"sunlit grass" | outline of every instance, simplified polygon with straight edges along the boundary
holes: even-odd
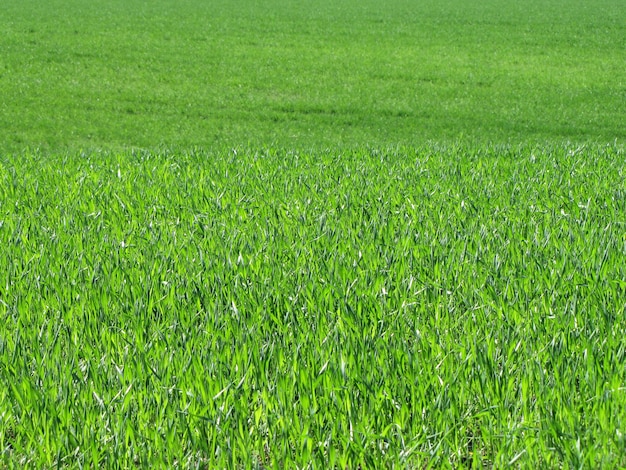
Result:
[[[0,160],[0,393],[0,453],[3,464],[48,467],[59,464],[73,466],[293,467],[310,465],[344,468],[398,465],[411,468],[453,466],[617,467],[626,465],[625,407],[626,202],[623,149],[614,146],[478,147],[432,147],[309,153],[245,150],[73,155],[66,158],[32,153]]]
[[[518,4],[501,0],[268,1],[3,0],[0,10],[0,436],[0,468],[509,468],[626,468],[626,235],[624,33],[624,1],[531,0]]]
[[[147,149],[239,146],[311,149],[421,144],[426,141],[449,142],[468,137],[481,143],[574,142],[625,140],[624,23],[626,2],[615,0],[527,0],[519,4],[506,0],[442,0],[341,0],[292,1],[288,0],[152,0],[109,0],[105,3],[82,0],[3,0],[0,10],[0,152],[20,153],[24,148],[39,148],[45,151],[99,149],[119,151],[130,147]]]

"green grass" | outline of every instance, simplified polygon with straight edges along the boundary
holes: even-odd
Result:
[[[170,155],[143,153],[62,158],[28,154],[3,161],[0,171],[0,316],[4,322],[0,344],[0,453],[3,461],[32,465],[123,466],[293,467],[309,464],[350,468],[397,464],[411,468],[472,465],[611,468],[626,466],[626,318],[626,200],[624,151],[614,147],[552,148],[442,148],[366,150],[351,153],[203,152]]]
[[[626,468],[626,156],[624,152],[626,3],[614,1],[412,1],[160,0],[154,1],[4,0],[0,8],[0,445],[0,468],[447,468]]]
[[[624,54],[626,48],[625,3],[613,0],[583,1],[535,0],[519,3],[504,0],[388,1],[265,1],[185,0],[87,2],[83,0],[4,0],[0,9],[0,146],[17,153],[25,148],[73,149],[173,148],[239,146],[297,148],[303,149],[342,146],[416,144],[427,140],[451,142],[463,137],[495,143],[558,140],[611,142],[625,139],[626,93]]]

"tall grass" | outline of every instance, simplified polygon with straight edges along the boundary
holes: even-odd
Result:
[[[457,466],[617,467],[626,465],[626,262],[626,192],[623,148],[616,146],[473,147],[434,146],[304,153],[239,149],[209,152],[97,154],[65,157],[34,153],[0,160],[0,417],[0,461],[7,466],[133,467],[154,465],[193,467],[371,467],[397,465],[410,468]]]

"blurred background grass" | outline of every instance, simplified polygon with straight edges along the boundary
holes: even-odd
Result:
[[[35,147],[47,150],[146,148],[239,145],[320,148],[349,145],[416,144],[427,140],[442,141],[469,139],[482,142],[573,141],[624,141],[626,116],[626,23],[626,3],[615,1],[531,1],[521,4],[500,0],[471,4],[459,0],[433,1],[330,1],[298,2],[283,0],[252,1],[113,1],[54,0],[49,2],[5,0],[0,8],[0,150],[12,152]]]

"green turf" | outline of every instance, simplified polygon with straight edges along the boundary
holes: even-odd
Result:
[[[558,140],[611,142],[625,137],[626,67],[626,3],[613,0],[582,1],[532,0],[523,3],[499,0],[472,2],[461,0],[431,1],[390,0],[244,1],[156,1],[4,0],[0,9],[0,144],[11,151],[37,147],[47,149],[216,146],[254,145],[299,148],[420,143],[425,140],[446,141],[471,138],[483,142],[514,142]]]
[[[626,3],[615,1],[345,1],[55,0],[2,0],[0,16],[0,468],[611,468],[626,468],[626,131]]]

